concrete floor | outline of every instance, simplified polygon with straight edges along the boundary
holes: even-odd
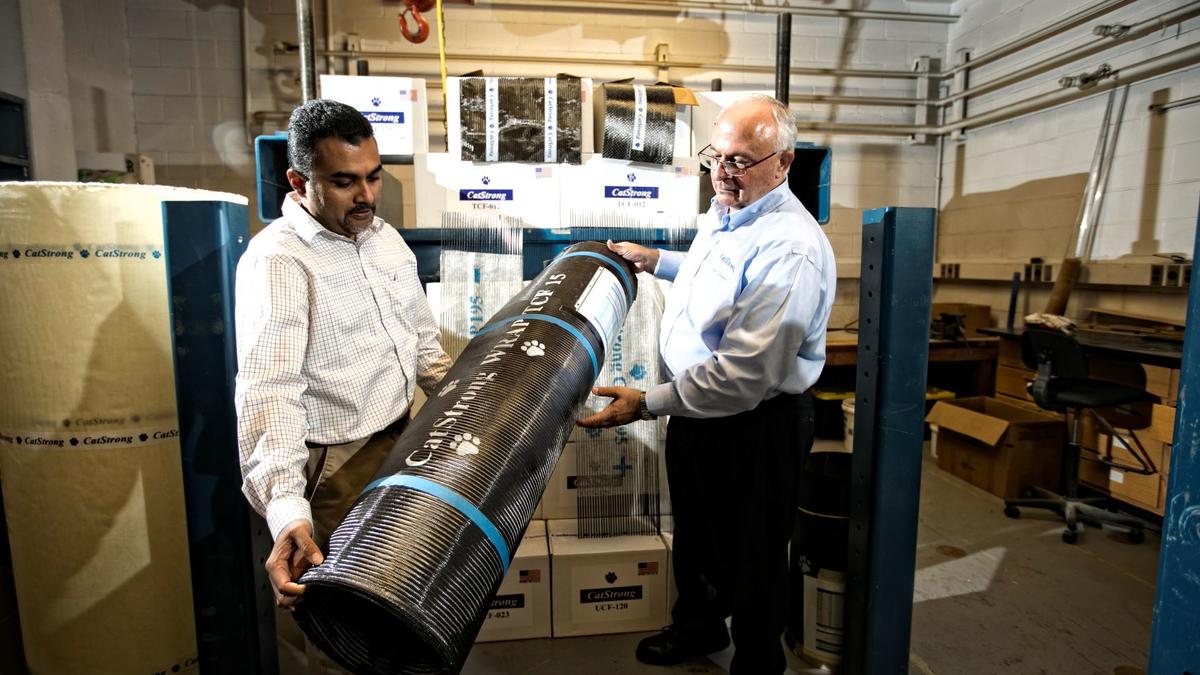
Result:
[[[1145,542],[1136,546],[1116,532],[1087,529],[1074,547],[1060,542],[1061,527],[1049,513],[1025,512],[1019,521],[1002,516],[1003,501],[938,469],[928,460],[923,469],[910,675],[1142,675],[1147,664],[1159,542],[1158,533],[1148,533]],[[465,675],[589,675],[699,673],[725,673],[732,650],[673,667],[644,666],[634,659],[634,649],[642,634],[480,644],[474,648],[463,671]],[[791,674],[800,675],[809,671],[799,659],[791,657]]]

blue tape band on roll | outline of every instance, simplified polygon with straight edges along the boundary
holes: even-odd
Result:
[[[450,489],[430,480],[410,475],[398,474],[376,480],[367,486],[362,492],[365,493],[380,487],[404,487],[425,493],[441,500],[457,510],[474,523],[492,543],[506,569],[510,561],[508,547],[498,528],[473,504],[464,497]]]
[[[617,271],[621,276],[625,283],[625,290],[628,302],[632,305],[633,301],[632,291],[633,284],[627,269],[610,258],[599,253],[584,251],[578,251],[564,254],[560,257],[563,259],[574,257],[588,257],[600,260]]]
[[[582,332],[568,323],[556,317],[533,314],[523,314],[497,321],[479,331],[476,335],[483,335],[494,331],[510,323],[520,320],[540,321],[550,323],[565,330],[574,336],[585,348],[589,356],[593,370],[593,382],[599,375],[599,365],[597,355],[589,342]]]

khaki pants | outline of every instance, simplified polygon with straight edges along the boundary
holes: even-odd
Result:
[[[310,457],[307,465],[308,485],[305,496],[310,501],[314,526],[314,540],[325,552],[331,534],[352,506],[359,495],[380,468],[403,430],[409,418],[405,417],[368,438],[337,445],[309,447]],[[276,608],[276,619],[281,675],[342,675],[347,672],[326,656],[305,638],[289,612]]]

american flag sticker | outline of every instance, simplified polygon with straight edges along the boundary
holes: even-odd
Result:
[[[519,583],[541,583],[541,569],[532,569],[530,570],[519,570]]]
[[[535,167],[535,178],[547,178],[551,177],[553,173],[551,167]]]
[[[638,562],[638,576],[649,575],[658,575],[659,565],[657,561],[652,561],[648,562]]]

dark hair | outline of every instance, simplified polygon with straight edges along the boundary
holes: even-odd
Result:
[[[288,124],[288,139],[287,148],[290,168],[306,177],[310,176],[317,143],[324,138],[336,137],[355,145],[364,139],[373,137],[373,130],[370,124],[360,112],[348,105],[328,99],[313,99],[294,109]]]

